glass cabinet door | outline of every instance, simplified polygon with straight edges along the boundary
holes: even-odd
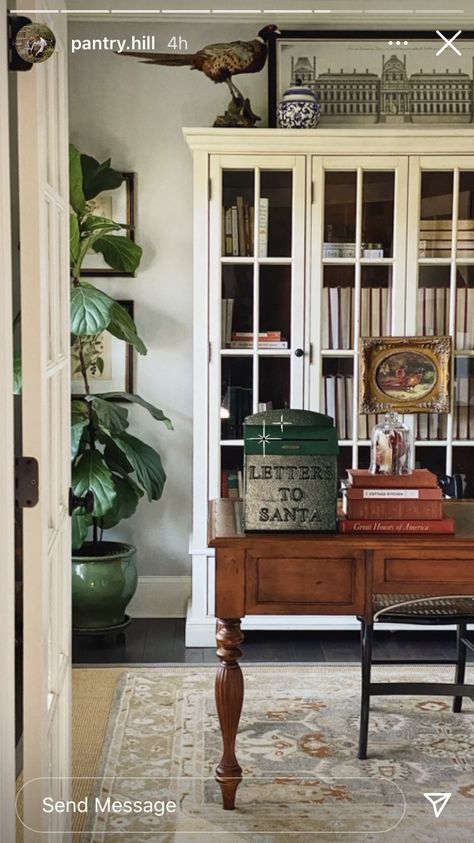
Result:
[[[311,407],[335,418],[340,446],[340,475],[345,476],[346,467],[368,467],[368,437],[377,417],[358,414],[359,338],[365,336],[386,336],[402,334],[404,329],[407,168],[407,159],[375,157],[358,159],[342,158],[313,159],[314,195],[311,240],[312,281],[310,327],[315,346],[311,366]]]
[[[216,454],[211,456],[210,497],[240,497],[242,492],[243,447],[243,423],[246,416],[259,411],[303,406],[304,338],[303,302],[304,296],[305,160],[297,157],[258,158],[253,155],[251,161],[241,156],[215,158],[211,165],[211,181],[215,194],[211,199],[210,228],[210,258],[211,280],[210,305],[211,366],[210,389],[210,443],[216,443]]]
[[[442,474],[462,473],[465,496],[474,496],[474,186],[474,157],[463,156],[459,159],[450,159],[448,168],[444,159],[423,158],[411,163],[410,182],[410,208],[416,209],[416,216],[410,227],[407,267],[407,282],[410,295],[407,311],[407,333],[422,336],[450,335],[453,341],[452,392],[452,414],[416,414],[416,463]]]

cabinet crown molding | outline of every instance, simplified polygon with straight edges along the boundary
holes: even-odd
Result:
[[[303,130],[260,128],[250,130],[209,128],[183,128],[183,133],[188,146],[193,152],[204,151],[208,153],[249,154],[261,153],[282,154],[324,154],[337,155],[360,154],[370,155],[397,154],[403,155],[416,154],[424,155],[461,154],[472,154],[474,150],[474,126],[463,127],[399,128],[395,129],[374,127],[352,128],[324,128]]]

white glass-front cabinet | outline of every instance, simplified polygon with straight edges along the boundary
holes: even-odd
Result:
[[[207,505],[212,498],[241,496],[243,459],[243,418],[253,412],[288,407],[313,409],[335,417],[340,445],[339,472],[342,478],[347,467],[367,467],[369,459],[369,435],[377,417],[358,415],[358,348],[360,336],[382,336],[450,334],[454,337],[453,413],[445,416],[404,416],[416,435],[416,464],[443,473],[465,475],[466,491],[474,496],[474,176],[474,131],[376,130],[370,131],[184,130],[194,158],[194,447],[193,530],[191,541],[193,591],[187,621],[188,646],[211,646],[214,639],[214,554],[207,546]],[[290,629],[349,628],[355,621],[339,617],[264,617],[248,617],[243,628]]]

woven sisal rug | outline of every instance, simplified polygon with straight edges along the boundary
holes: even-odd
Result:
[[[214,781],[214,769],[220,757],[221,742],[214,702],[214,667],[202,665],[124,669],[119,680],[97,782],[88,801],[88,813],[81,815],[85,830],[80,843],[172,843],[244,842],[269,843],[352,840],[425,843],[460,843],[472,839],[474,824],[474,709],[471,700],[464,700],[464,713],[452,715],[450,698],[374,698],[371,712],[368,759],[362,763],[356,759],[359,707],[359,667],[339,665],[280,666],[243,665],[246,687],[237,750],[244,777],[237,794],[237,809],[231,813],[222,811],[218,786]],[[453,669],[444,667],[378,667],[374,668],[374,677],[387,680],[416,675],[420,679],[450,680]],[[423,793],[453,793],[438,820]],[[107,670],[93,670],[97,683]]]

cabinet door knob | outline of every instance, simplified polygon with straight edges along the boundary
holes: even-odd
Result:
[[[294,352],[295,356],[298,357],[302,357],[304,354],[304,352],[302,348],[296,348]]]
[[[92,514],[94,507],[94,496],[92,490],[87,490],[83,497],[76,496],[71,488],[69,491],[69,515],[72,516],[74,510],[80,507],[84,508],[87,514]]]

